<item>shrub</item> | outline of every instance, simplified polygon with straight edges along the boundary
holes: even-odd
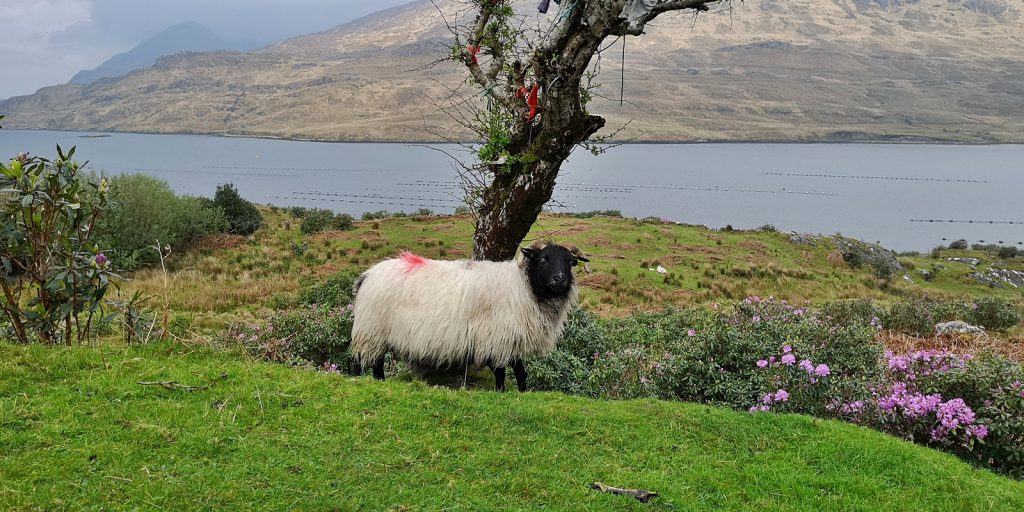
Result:
[[[881,379],[865,382],[857,398],[834,402],[829,406],[834,416],[865,425],[906,439],[952,452],[967,460],[1018,478],[1024,477],[1024,391],[1021,384],[1024,374],[1019,364],[1004,358],[993,356],[974,357],[970,354],[959,355],[945,351],[920,351],[907,354],[887,353],[885,359],[886,371]]]
[[[607,332],[604,326],[595,315],[579,308],[571,312],[566,322],[564,331],[556,346],[556,350],[545,357],[528,362],[531,389],[560,391],[575,394],[582,394],[589,375],[589,362],[593,354],[603,352],[607,346]]]
[[[217,187],[213,203],[223,211],[229,226],[228,231],[233,234],[247,236],[256,232],[262,224],[262,217],[254,204],[241,197],[233,184],[228,183]]]
[[[97,222],[96,237],[117,256],[120,268],[130,270],[158,260],[158,254],[152,247],[159,241],[161,245],[169,245],[176,249],[195,241],[204,235],[227,231],[228,224],[222,211],[214,206],[210,199],[177,196],[165,181],[142,175],[122,175],[111,179],[111,209]]]
[[[958,250],[964,250],[968,249],[968,244],[966,240],[962,239],[953,242],[949,244],[949,249]]]
[[[332,275],[322,282],[306,282],[299,294],[299,303],[304,304],[331,307],[339,307],[352,303],[354,299],[353,285],[361,273],[354,271],[344,271]]]
[[[933,331],[935,324],[944,321],[943,314],[943,306],[940,301],[924,298],[913,298],[894,303],[886,313],[883,319],[883,324],[889,329],[919,336],[930,335]]]
[[[332,211],[324,209],[313,209],[306,214],[302,219],[300,227],[300,231],[305,234],[315,233],[326,230],[334,216]]]
[[[0,230],[0,285],[5,299],[0,303],[19,342],[28,343],[32,334],[46,343],[87,342],[92,333],[94,315],[101,311],[111,279],[116,277],[111,271],[112,263],[93,241],[96,224],[108,208],[109,183],[103,178],[97,182],[79,174],[80,166],[74,159],[75,148],[65,152],[57,145],[57,158],[53,161],[21,154],[7,165],[0,166]]]
[[[993,297],[984,297],[976,300],[965,308],[966,312],[964,320],[971,324],[978,325],[990,330],[1004,331],[1014,327],[1021,322],[1021,313],[1013,304],[1005,300]]]
[[[336,214],[330,210],[324,209],[313,209],[306,213],[300,227],[300,231],[305,234],[310,234],[319,232],[328,229],[336,230],[340,231],[354,229],[354,220],[351,215],[342,213]]]
[[[265,324],[235,325],[229,328],[229,335],[240,343],[247,353],[264,360],[299,365],[315,365],[334,364],[341,368],[350,368],[352,357],[349,349],[352,325],[352,309],[349,305],[341,307],[310,306],[290,311],[280,312],[271,315]]]
[[[885,313],[869,299],[849,299],[825,303],[822,307],[820,313],[823,317],[834,325],[867,325],[880,329],[882,324],[880,319]]]

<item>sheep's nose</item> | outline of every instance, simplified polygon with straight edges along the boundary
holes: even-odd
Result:
[[[554,285],[564,285],[566,281],[566,276],[563,274],[558,274],[554,276],[553,276],[550,282]]]

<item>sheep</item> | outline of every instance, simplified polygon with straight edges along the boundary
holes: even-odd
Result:
[[[361,275],[355,283],[354,318],[351,347],[358,372],[371,365],[375,379],[384,379],[384,357],[389,352],[415,367],[424,368],[478,367],[486,365],[493,371],[498,391],[505,391],[505,367],[512,365],[519,391],[526,391],[525,357],[546,355],[552,351],[569,312],[577,302],[578,294],[571,268],[581,262],[590,262],[575,248],[541,242],[521,249],[522,256],[516,260],[501,262],[462,260],[451,261],[429,260],[404,251],[399,258],[381,261]]]

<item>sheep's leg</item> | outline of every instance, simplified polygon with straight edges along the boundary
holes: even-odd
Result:
[[[517,384],[518,390],[524,393],[527,389],[527,374],[524,363],[522,359],[515,359],[512,364],[513,370]]]
[[[380,380],[384,380],[385,378],[384,365],[385,361],[384,357],[378,358],[373,365],[373,375],[375,379]]]
[[[494,375],[496,386],[496,390],[500,392],[506,391],[506,367],[493,367],[492,365],[492,370]]]

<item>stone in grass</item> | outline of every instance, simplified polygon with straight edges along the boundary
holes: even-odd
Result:
[[[949,321],[951,322],[940,323],[935,325],[935,331],[938,336],[953,334],[969,334],[987,338],[986,332],[980,327],[974,326],[962,321]]]

